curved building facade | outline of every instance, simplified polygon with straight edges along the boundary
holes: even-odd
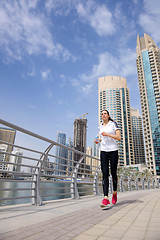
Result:
[[[98,80],[98,86],[99,106],[99,110],[98,108],[99,116],[99,125],[102,121],[101,115],[101,111],[106,109],[109,111],[111,118],[113,118],[117,123],[119,127],[121,134],[121,140],[118,144],[119,154],[119,165],[122,166],[130,165],[135,163],[134,158],[133,140],[132,135],[132,126],[130,108],[130,104],[129,91],[127,87],[127,81],[125,78],[118,76],[103,76],[105,77],[100,77]]]

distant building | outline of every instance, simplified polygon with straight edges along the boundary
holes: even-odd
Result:
[[[92,159],[90,157],[86,157],[86,164],[88,167],[90,175],[92,172]],[[92,157],[92,148],[91,147],[87,147],[86,153],[87,155],[91,155]]]
[[[14,144],[15,140],[16,132],[16,130],[8,128],[0,128],[0,141],[3,141],[3,142],[1,142],[0,143],[5,144],[5,143],[2,143],[5,142],[10,143],[10,144]],[[5,145],[7,145],[7,149],[6,152],[11,153],[13,150],[13,146],[8,145],[7,144]],[[6,154],[5,161],[9,161],[9,155]]]
[[[56,156],[60,158],[56,158],[56,171],[55,169],[56,175],[66,175],[67,165],[67,159],[66,161],[67,156],[67,152],[65,148],[58,146],[56,146]],[[66,145],[66,134],[61,132],[58,132],[57,137],[57,142],[63,145]]]
[[[119,158],[119,165],[122,166],[133,164],[135,163],[134,158],[133,140],[132,135],[132,127],[131,120],[130,105],[129,90],[127,87],[127,80],[124,78],[117,76],[103,76],[105,77],[100,77],[98,80],[99,85],[98,89],[99,103],[99,110],[98,108],[99,116],[99,125],[102,121],[101,112],[105,109],[109,111],[110,115],[113,120],[117,122],[119,128],[121,133],[121,141],[118,142]]]
[[[133,142],[134,150],[135,164],[145,164],[145,156],[144,143],[143,134],[142,123],[142,119],[140,115],[139,114],[139,110],[137,109],[131,108],[131,114],[132,124]]]
[[[78,118],[80,119],[75,119],[74,124],[74,131],[73,144],[73,148],[79,151],[86,153],[86,143],[87,127],[87,119],[85,118],[82,119]],[[75,161],[74,165],[76,165],[76,161],[77,163],[80,159],[82,155],[77,153],[74,153],[74,161]],[[82,162],[82,164],[80,166],[80,171],[78,172],[82,173],[84,172],[84,168],[85,158]]]
[[[6,157],[5,151],[6,153],[7,151],[8,146],[4,144],[0,144],[0,163],[1,161],[0,166],[0,170],[7,170],[7,164],[1,162],[4,162]]]
[[[97,157],[97,160],[89,157],[86,157],[86,163],[89,167],[90,171],[90,173],[94,175],[96,172],[96,171],[100,164],[100,161],[98,159],[100,158]],[[92,148],[90,147],[88,147],[86,152],[87,154],[88,155],[89,155],[93,156]]]
[[[12,156],[11,154],[10,158],[9,163],[20,164],[22,163],[22,158],[23,154],[22,150],[18,149],[14,151],[11,152],[15,155],[17,156]],[[21,171],[21,167],[20,165],[16,165],[8,164],[8,171],[16,171],[20,172]]]
[[[160,175],[160,49],[156,45],[150,36],[146,34],[142,37],[137,36],[137,69],[139,85],[139,89],[141,102],[142,113],[144,132],[145,146],[147,165],[148,169],[155,175]]]

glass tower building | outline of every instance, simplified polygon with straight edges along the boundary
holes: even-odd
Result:
[[[67,165],[67,160],[64,159],[67,157],[67,152],[65,148],[58,146],[56,146],[56,156],[60,158],[56,158],[56,174],[59,175],[66,175]],[[57,142],[61,144],[66,145],[66,134],[61,132],[58,132],[57,137]]]
[[[131,114],[132,126],[133,140],[134,152],[135,164],[144,164],[146,163],[145,160],[144,141],[143,136],[142,119],[139,113],[139,110],[137,109],[131,108]]]
[[[137,41],[137,69],[139,85],[142,113],[144,130],[145,144],[146,155],[147,163],[147,167],[151,170],[154,175],[160,175],[160,50],[155,44],[151,37],[144,33],[144,36],[140,38],[138,34]]]
[[[121,166],[130,165],[135,163],[134,158],[133,142],[132,135],[132,128],[131,119],[130,106],[129,91],[127,87],[127,83],[126,79],[118,76],[103,76],[105,77],[100,77],[98,80],[98,86],[99,106],[99,110],[98,108],[99,116],[99,125],[102,121],[101,115],[101,111],[107,109],[109,112],[112,119],[117,122],[118,125],[121,133],[121,141],[118,142],[119,158],[119,165]]]

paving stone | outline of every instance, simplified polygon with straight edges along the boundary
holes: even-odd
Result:
[[[1,231],[0,239],[7,240],[51,240],[57,239],[58,240],[69,240],[73,239],[78,240],[82,239],[85,240],[95,239],[102,240],[116,240],[121,239],[125,240],[132,239],[136,240],[141,239],[150,240],[148,239],[156,240],[160,235],[159,227],[160,217],[160,212],[159,208],[160,200],[160,191],[156,189],[154,190],[149,190],[121,193],[119,193],[119,203],[108,210],[103,210],[99,208],[99,199],[101,198],[92,197],[92,202],[93,206],[89,206],[87,198],[84,200],[71,200],[72,204],[69,204],[64,207],[62,203],[58,202],[57,208],[51,205],[47,205],[41,208],[32,208],[32,210],[26,207],[21,211],[20,206],[17,213],[15,208],[3,209],[3,216],[0,214],[0,220],[1,226],[0,233]]]

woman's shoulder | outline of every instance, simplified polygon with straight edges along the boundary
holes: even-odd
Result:
[[[98,127],[99,130],[103,125],[103,123],[100,123],[100,125]]]
[[[113,121],[112,122],[113,126],[117,129],[119,128],[117,122]]]

